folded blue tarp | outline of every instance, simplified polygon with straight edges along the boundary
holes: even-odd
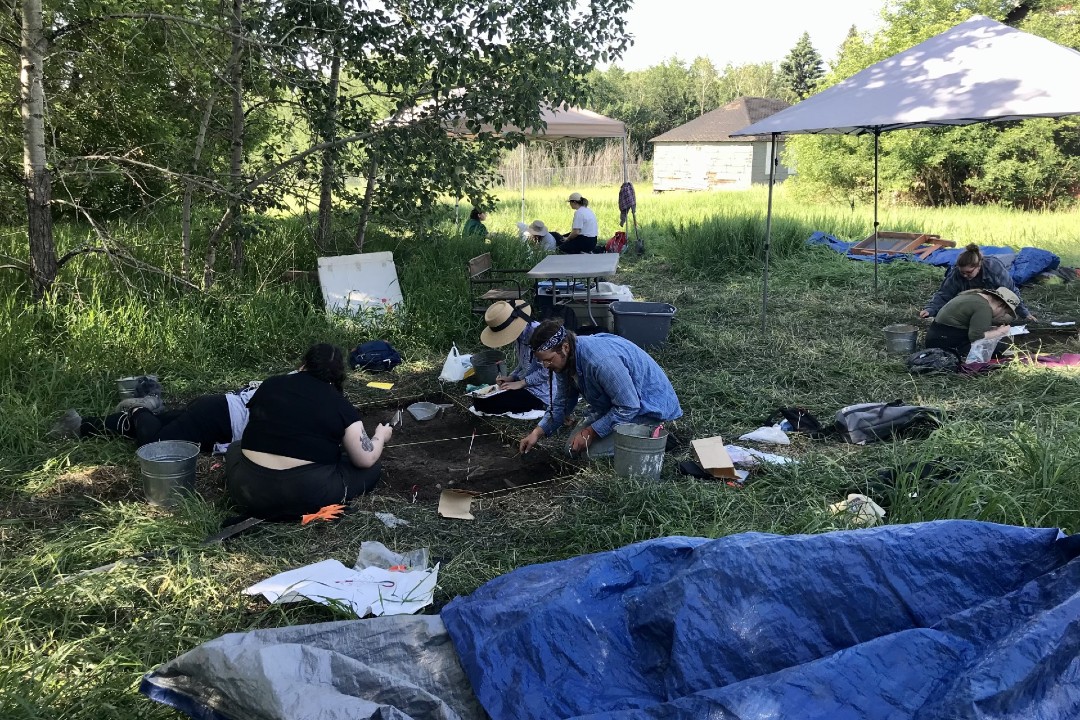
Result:
[[[979,246],[984,255],[997,257],[1009,270],[1013,280],[1018,286],[1030,282],[1040,273],[1058,268],[1061,259],[1053,253],[1039,248],[1025,247],[1018,252],[1009,247],[989,246]],[[888,263],[898,260],[918,262],[940,267],[952,267],[963,248],[943,248],[934,251],[926,259],[907,254],[894,254],[878,253],[877,258],[879,263]],[[849,259],[863,261],[874,261],[874,255],[859,255],[851,254],[849,249],[857,243],[844,241],[821,231],[812,234],[806,241],[808,245],[823,245],[846,255]]]
[[[875,720],[958,718],[1080,718],[1080,567],[1075,540],[1057,532],[964,521],[944,521],[811,536],[780,536],[750,533],[713,540],[677,537],[647,541],[613,551],[515,570],[450,603],[441,614],[475,693],[493,720],[567,718],[663,718]]]

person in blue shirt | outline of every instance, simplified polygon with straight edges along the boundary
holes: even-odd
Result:
[[[548,373],[534,357],[530,345],[532,334],[541,323],[532,319],[531,307],[523,300],[494,302],[485,313],[485,327],[481,334],[481,342],[491,348],[499,348],[513,343],[516,350],[516,368],[506,376],[497,376],[496,383],[499,393],[474,399],[474,407],[477,411],[490,414],[519,413],[547,409],[550,401],[549,395],[555,394],[548,387]],[[555,377],[556,388],[560,385]]]
[[[543,438],[558,432],[583,395],[588,407],[588,414],[571,432],[567,449],[573,455],[585,454],[589,457],[614,455],[614,427],[623,423],[657,425],[682,417],[682,411],[674,389],[663,370],[647,353],[629,340],[605,333],[578,337],[559,322],[550,320],[542,323],[533,333],[530,343],[534,356],[549,372],[552,379],[557,373],[562,381],[558,394],[553,396],[548,412],[537,427],[520,441],[519,449],[524,455]]]
[[[984,256],[977,244],[969,244],[958,256],[953,266],[947,273],[940,287],[923,310],[919,313],[920,317],[933,319],[946,304],[966,290],[995,290],[1001,286],[1019,296],[1019,291],[1008,270],[1002,262],[993,256]],[[1029,322],[1038,320],[1021,301],[1015,312],[1017,318]]]

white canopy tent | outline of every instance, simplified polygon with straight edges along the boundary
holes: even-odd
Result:
[[[774,143],[780,133],[873,134],[875,151],[874,218],[875,255],[874,283],[877,288],[878,160],[880,133],[892,130],[964,125],[982,122],[1000,122],[1039,117],[1056,118],[1080,113],[1080,52],[1005,25],[978,14],[944,32],[865,69],[842,82],[738,132],[732,136],[771,135]],[[767,308],[769,247],[771,239],[772,191],[776,161],[774,157],[770,177],[763,277],[762,325],[764,329]]]

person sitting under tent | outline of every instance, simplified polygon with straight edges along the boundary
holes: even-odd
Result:
[[[615,426],[623,424],[644,424],[656,426],[683,416],[680,404],[668,377],[651,356],[628,339],[604,333],[581,337],[566,329],[561,321],[544,321],[533,333],[529,343],[536,358],[549,372],[549,388],[554,388],[555,375],[562,375],[558,395],[551,390],[549,410],[538,426],[519,442],[521,453],[529,452],[542,438],[558,431],[577,405],[580,396],[584,396],[589,408],[587,414],[571,432],[567,450],[572,455],[585,453],[589,458],[614,455]]]
[[[255,393],[261,383],[252,382],[239,391],[221,394],[212,394],[198,397],[181,410],[165,411],[160,396],[160,385],[157,393],[122,400],[113,414],[83,418],[75,409],[67,410],[50,432],[52,436],[78,438],[112,435],[119,435],[133,439],[139,447],[160,440],[181,440],[198,444],[203,452],[213,452],[215,445],[226,445],[240,438],[248,422],[247,402]]]
[[[994,256],[985,256],[977,244],[969,244],[958,256],[953,266],[947,273],[940,287],[923,310],[918,314],[922,318],[933,318],[950,301],[964,291],[984,289],[991,290],[1004,287],[1019,298],[1019,291],[1005,265]],[[1037,321],[1021,300],[1016,308],[1016,315],[1019,319],[1031,322]]]
[[[551,232],[543,221],[537,219],[525,228],[524,232],[528,234],[541,250],[548,252],[552,252],[556,251],[558,242],[562,240],[562,236],[556,233]]]
[[[374,488],[381,475],[380,457],[392,434],[391,426],[381,423],[369,437],[358,411],[344,396],[342,388],[345,377],[344,353],[340,348],[323,342],[309,348],[298,372],[267,378],[249,403],[250,418],[242,439],[230,445],[226,458],[227,490],[233,501],[252,515],[268,519],[288,519],[315,512],[326,506],[345,502]]]
[[[598,229],[598,222],[595,214],[588,206],[588,200],[577,192],[572,192],[568,199],[569,204],[574,211],[571,231],[561,241],[557,241],[557,250],[564,254],[575,254],[590,253],[594,251],[597,245]]]
[[[463,226],[462,237],[483,240],[488,238],[488,231],[483,222],[487,218],[487,213],[475,207],[471,212],[469,218]]]
[[[522,299],[509,302],[501,301],[492,304],[485,313],[484,319],[486,326],[481,334],[481,342],[491,348],[499,348],[514,342],[516,351],[516,366],[508,376],[497,376],[496,385],[501,392],[488,396],[475,398],[473,405],[477,411],[490,414],[521,413],[548,408],[550,397],[556,396],[561,385],[561,378],[555,375],[553,390],[548,388],[548,373],[534,356],[530,344],[531,337],[541,323],[532,319],[532,309]]]
[[[971,349],[972,343],[981,339],[1004,338],[1009,335],[1011,327],[1008,323],[1014,318],[1021,303],[1019,296],[1006,287],[1000,287],[993,290],[964,290],[941,308],[927,332],[926,348],[940,348],[955,352],[963,362]],[[1003,345],[999,342],[992,356],[999,355]]]

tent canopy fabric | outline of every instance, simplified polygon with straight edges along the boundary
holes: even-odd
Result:
[[[1080,113],[1080,52],[1004,25],[984,16],[977,15],[907,50],[881,61],[839,83],[791,107],[731,134],[737,136],[769,134],[774,132],[851,134],[1014,120],[1037,117],[1059,117]]]

